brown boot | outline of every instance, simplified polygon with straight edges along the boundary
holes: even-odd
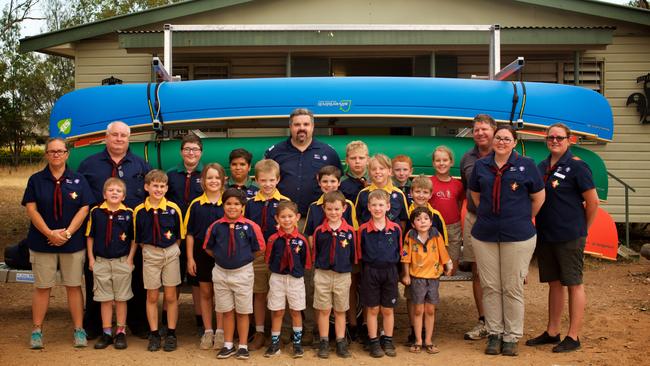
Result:
[[[263,348],[265,344],[266,339],[264,333],[258,332],[256,332],[252,341],[249,343],[248,348],[250,351],[254,351]]]

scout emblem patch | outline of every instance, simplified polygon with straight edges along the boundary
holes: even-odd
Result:
[[[75,200],[77,200],[75,199],[79,196],[78,195],[76,192],[72,192],[69,194],[72,199]]]
[[[554,189],[558,187],[559,185],[559,181],[556,179],[552,181],[551,184]]]
[[[170,240],[171,239],[173,235],[171,231],[169,229],[164,235],[167,240]]]
[[[512,191],[516,191],[519,187],[520,186],[516,183],[518,182],[513,182],[511,185],[511,187]]]
[[[123,241],[124,241],[128,238],[127,237],[126,233],[123,232],[120,236],[120,240]]]
[[[345,239],[341,241],[341,247],[344,248],[349,244],[347,240],[348,239]]]

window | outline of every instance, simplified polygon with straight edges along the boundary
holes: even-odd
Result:
[[[182,63],[173,65],[173,76],[180,75],[182,81],[191,80],[220,79],[224,79],[229,77],[230,68],[228,63],[195,63],[189,64]]]
[[[593,58],[585,58],[580,60],[579,71],[579,83],[578,85],[595,91],[604,94],[604,77],[603,73],[604,69],[604,61]],[[561,62],[558,63],[558,69],[559,83],[570,84],[574,84],[574,62]]]

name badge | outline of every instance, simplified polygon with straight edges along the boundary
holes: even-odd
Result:
[[[553,175],[562,179],[565,179],[566,177],[565,175],[558,172],[555,172]]]

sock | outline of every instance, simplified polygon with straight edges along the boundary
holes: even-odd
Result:
[[[215,334],[223,334],[224,332],[224,330],[222,329],[216,329]]]
[[[160,337],[159,331],[157,330],[151,330],[150,333],[151,335],[156,337]]]
[[[375,338],[369,338],[369,342],[372,343],[377,343],[379,342],[379,338],[377,337],[373,337]]]
[[[260,325],[256,325],[255,328],[256,332],[260,333],[264,333],[264,325],[258,326]]]
[[[345,340],[345,338],[336,338],[336,343],[344,342]]]
[[[168,325],[167,324],[167,312],[168,311],[164,310],[163,309],[161,317],[163,327],[164,326]]]
[[[224,342],[224,347],[228,349],[232,349],[233,347],[233,342]]]
[[[167,336],[175,336],[175,330],[176,329],[168,328],[167,332]]]
[[[479,321],[484,322],[485,322],[485,317],[483,316],[479,316]]]
[[[116,329],[116,334],[125,334],[125,332],[126,326],[121,324],[117,324]]]
[[[385,336],[385,335],[383,336],[384,342],[391,342],[392,344],[392,338],[394,337],[390,336]]]
[[[204,334],[211,334],[215,332],[211,329],[205,329]]]
[[[293,338],[293,342],[294,344],[298,344],[301,343],[302,339],[303,329],[302,327],[293,327],[293,333],[294,331]]]
[[[246,345],[242,345],[241,343],[238,347],[239,349],[243,349],[248,350],[248,346]]]
[[[279,344],[280,338],[280,332],[273,332],[272,330],[271,335],[271,340],[272,344]]]
[[[327,337],[320,337],[320,341],[322,342],[326,342],[329,343],[329,338]]]
[[[103,333],[108,335],[111,336],[112,334],[112,328],[110,327],[105,327],[107,328],[103,328]]]
[[[203,322],[202,315],[195,315],[195,319],[197,327],[199,327],[203,326]]]

